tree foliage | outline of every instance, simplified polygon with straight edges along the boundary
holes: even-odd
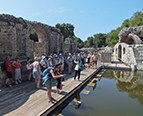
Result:
[[[38,36],[34,30],[33,29],[29,37],[29,38],[35,42],[38,42]]]
[[[82,48],[84,45],[83,41],[79,38],[77,37],[75,37],[74,40],[75,44],[76,43],[78,48]]]
[[[118,35],[121,30],[121,29],[129,27],[142,26],[143,24],[143,13],[142,11],[138,11],[133,14],[133,16],[129,19],[125,19],[122,24],[120,28],[119,26],[117,29],[112,30],[108,33],[107,34],[103,33],[94,34],[93,36],[88,37],[86,41],[83,42],[82,40],[74,35],[74,26],[70,24],[64,24],[66,23],[60,24],[56,24],[56,28],[59,28],[64,37],[64,42],[65,40],[65,38],[69,37],[72,38],[79,48],[86,47],[93,47],[95,48],[105,46],[114,46],[118,41],[119,40]]]
[[[60,30],[64,37],[64,42],[65,40],[65,38],[69,37],[73,39],[75,35],[74,34],[74,26],[70,24],[67,23],[66,25],[65,23],[61,24],[57,23],[55,27],[59,29],[60,29]]]

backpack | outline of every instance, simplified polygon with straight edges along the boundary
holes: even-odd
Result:
[[[50,73],[50,70],[54,68],[48,68],[44,70],[43,75],[42,82],[43,80],[43,85],[44,85],[48,79],[52,79],[50,80],[53,81],[53,79],[50,75],[49,77]]]
[[[5,60],[2,64],[1,62],[1,71],[4,72],[5,72],[7,68],[6,67]]]

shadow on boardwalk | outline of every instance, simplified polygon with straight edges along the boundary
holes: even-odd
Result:
[[[34,78],[33,81],[29,82],[30,81],[23,82],[22,84],[16,85],[11,86],[13,87],[6,88],[4,87],[0,89],[0,115],[5,115],[13,111],[22,106],[30,99],[31,95],[37,92],[41,93],[39,92],[39,88],[38,90],[35,85]],[[65,72],[66,76],[64,77],[64,81],[68,80],[69,78],[73,78],[74,76],[74,72],[73,70],[71,74],[67,74],[67,72]],[[40,89],[42,91],[47,91],[46,87],[42,86],[42,83],[41,85],[42,89]],[[61,91],[63,92],[59,95],[65,95],[68,93],[65,91]],[[56,86],[56,82],[58,81],[54,80],[53,85],[54,86]],[[56,93],[56,90],[52,90],[52,93]],[[82,71],[84,69],[83,67]],[[30,102],[32,102],[31,100]],[[64,88],[64,85],[63,86]]]

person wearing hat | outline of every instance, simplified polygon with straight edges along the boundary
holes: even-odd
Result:
[[[51,94],[52,86],[52,81],[55,79],[62,78],[60,77],[65,77],[65,75],[61,74],[59,74],[57,75],[58,70],[59,72],[60,64],[57,64],[53,67],[55,68],[48,69],[48,67],[45,71],[44,69],[43,76],[44,76],[43,79],[45,79],[43,83],[47,88],[47,93],[48,97],[49,101],[48,99],[49,103],[54,103],[54,99],[55,100],[52,96]]]
[[[58,61],[58,56],[57,55],[53,56],[55,57],[53,62],[55,66],[55,64],[58,64],[59,60]]]
[[[41,70],[42,72],[47,68],[47,64],[45,60],[46,60],[46,56],[42,56],[42,60],[40,62],[41,66]]]
[[[48,59],[47,66],[48,64],[48,68],[49,68],[53,67],[52,60],[51,62],[51,57],[49,57]]]

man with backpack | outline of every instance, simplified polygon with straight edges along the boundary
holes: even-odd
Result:
[[[12,73],[10,61],[10,56],[7,56],[5,61],[6,71],[6,75],[7,77],[5,85],[7,87],[11,87],[10,82],[10,78],[12,78]]]

